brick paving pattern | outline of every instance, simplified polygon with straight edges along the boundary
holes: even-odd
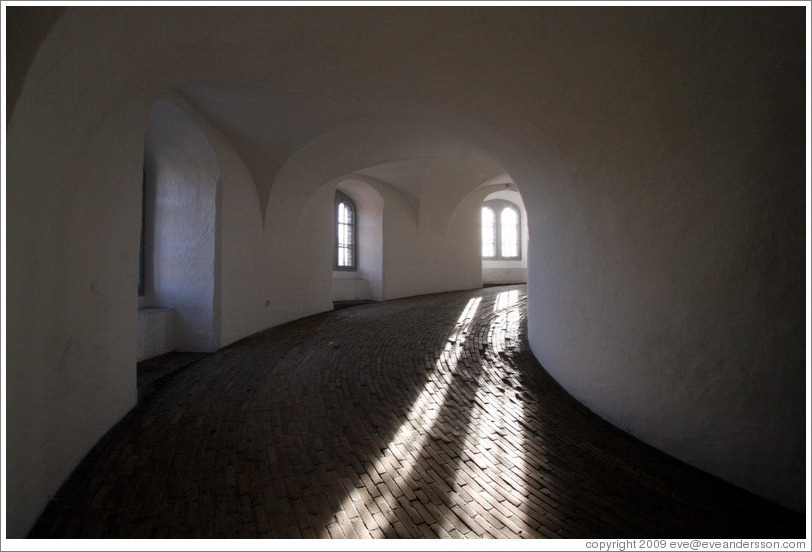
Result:
[[[144,399],[95,446],[56,495],[29,535],[35,538],[459,538],[804,537],[803,518],[665,456],[600,420],[565,393],[533,359],[526,341],[526,299],[524,285],[417,297],[325,313],[267,330],[202,359]]]

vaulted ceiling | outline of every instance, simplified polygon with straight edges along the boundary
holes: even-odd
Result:
[[[299,92],[268,86],[207,82],[186,82],[175,89],[224,134],[246,163],[254,178],[263,211],[277,175],[296,152],[325,136],[348,128],[352,129],[354,142],[345,144],[356,159],[350,167],[352,173],[376,180],[394,188],[417,206],[422,198],[440,188],[457,200],[476,187],[505,172],[501,164],[489,155],[462,141],[447,129],[427,119],[405,125],[391,114],[410,110],[403,106],[385,106],[337,101],[323,95]],[[330,155],[341,156],[342,151],[332,151]],[[344,174],[331,174],[328,178],[339,178]]]

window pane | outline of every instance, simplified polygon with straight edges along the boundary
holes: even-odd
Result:
[[[519,219],[518,214],[515,209],[508,207],[501,212],[501,256],[506,257],[519,257]]]
[[[346,247],[340,247],[338,251],[338,262],[339,266],[347,267],[348,266],[352,266],[351,249]]]
[[[340,267],[354,267],[354,261],[353,257],[354,243],[353,208],[349,203],[341,202],[338,206],[337,226],[336,230],[337,236],[337,265]]]
[[[487,207],[482,207],[482,257],[491,257],[495,256],[495,248],[496,244],[495,233],[495,215],[493,210]]]

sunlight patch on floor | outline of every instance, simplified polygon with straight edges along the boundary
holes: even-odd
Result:
[[[409,468],[405,480],[409,481],[413,479],[411,465],[419,460],[420,451],[425,447],[437,418],[442,410],[461,357],[468,332],[472,325],[482,298],[471,298],[461,313],[454,328],[446,341],[443,352],[436,361],[429,380],[410,408],[405,420],[388,445],[384,453],[375,460],[372,471],[381,474],[403,467]],[[397,501],[386,485],[381,485],[379,489],[385,502],[396,509]],[[347,496],[341,503],[340,512],[353,508],[351,496]],[[387,525],[395,522],[395,513],[391,510],[386,516]],[[330,536],[326,527],[319,536],[324,539]],[[370,501],[375,500],[365,492],[364,499]],[[389,473],[393,477],[403,478],[397,473]],[[380,526],[381,530],[386,531],[388,526]]]

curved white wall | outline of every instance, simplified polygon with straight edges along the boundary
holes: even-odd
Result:
[[[611,84],[627,83],[599,102],[601,116],[582,114],[591,124],[588,132],[573,123],[569,165],[542,194],[525,189],[526,177],[544,178],[546,167],[508,167],[519,184],[529,212],[531,237],[529,326],[531,345],[539,360],[565,388],[599,415],[669,454],[752,491],[802,512],[805,505],[805,469],[804,250],[802,82],[798,52],[801,25],[791,17],[767,17],[763,28],[747,10],[697,23],[682,41],[662,22],[652,22],[642,36],[666,33],[636,58],[618,58]],[[607,47],[612,41],[607,36],[597,43]],[[697,52],[687,48],[690,43],[702,45]],[[605,31],[618,30],[615,21]]]
[[[805,428],[804,211],[804,10],[799,8],[625,9],[230,9],[70,8],[59,18],[29,67],[7,125],[8,388],[8,535],[22,537],[81,456],[135,403],[136,295],[143,145],[150,109],[163,91],[188,81],[256,83],[259,90],[242,96],[220,86],[180,87],[219,162],[223,210],[217,213],[221,276],[221,345],[259,329],[331,308],[331,197],[324,184],[357,171],[384,180],[383,276],[385,298],[481,285],[477,207],[471,188],[507,170],[520,190],[529,216],[529,330],[532,348],[545,367],[575,396],[610,421],[679,458],[797,510],[803,509]],[[422,168],[399,180],[390,163]],[[346,41],[346,28],[364,30]]]

